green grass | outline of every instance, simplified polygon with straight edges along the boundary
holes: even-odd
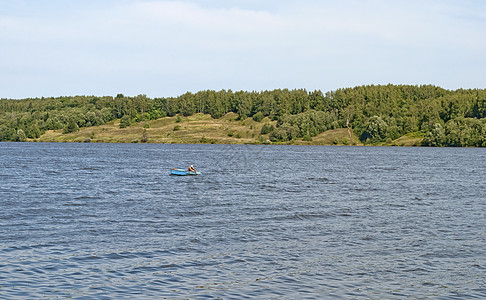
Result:
[[[237,115],[232,112],[219,119],[213,119],[210,115],[198,114],[188,117],[178,116],[165,118],[133,124],[125,128],[119,128],[120,121],[118,120],[99,126],[86,128],[82,128],[77,132],[67,134],[63,134],[62,130],[48,131],[37,140],[41,142],[86,142],[84,141],[111,143],[113,142],[128,143],[139,141],[142,139],[143,131],[146,130],[149,143],[214,143],[225,144],[236,143],[240,144],[251,143],[258,143],[261,129],[265,122],[275,124],[275,121],[271,121],[267,119],[261,122],[256,122],[251,118],[241,121],[237,121]],[[231,137],[227,134],[231,132]]]
[[[388,145],[395,146],[420,146],[422,142],[424,137],[424,133],[422,132],[411,132],[393,141]]]
[[[116,143],[134,143],[142,141],[144,129],[146,131],[148,143],[166,143],[189,144],[209,143],[214,144],[270,144],[269,134],[260,135],[263,124],[276,126],[276,121],[265,118],[260,122],[256,122],[251,117],[241,121],[235,113],[229,113],[219,119],[213,119],[210,115],[198,114],[186,117],[182,116],[177,116],[148,121],[140,122],[121,129],[119,119],[100,126],[81,128],[78,132],[63,134],[62,130],[48,131],[35,141],[42,142],[81,142]],[[339,128],[340,129],[329,130],[311,138],[300,139],[278,144],[317,145],[363,145],[351,129]],[[418,133],[413,133],[402,137],[392,142],[393,145],[404,146],[415,146],[424,138]]]

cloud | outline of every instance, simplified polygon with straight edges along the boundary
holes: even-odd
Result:
[[[178,95],[186,91],[226,88],[252,90],[279,88],[301,88],[329,90],[347,86],[374,83],[434,83],[448,88],[473,87],[482,84],[478,78],[485,66],[484,53],[486,49],[485,5],[478,1],[389,1],[385,0],[301,1],[282,0],[278,1],[220,1],[216,0],[192,1],[76,1],[68,2],[51,0],[35,7],[10,5],[0,17],[0,40],[3,46],[0,61],[0,90],[7,94],[0,97],[16,97],[82,93],[89,94],[143,93],[152,96]],[[446,71],[463,75],[447,76]]]

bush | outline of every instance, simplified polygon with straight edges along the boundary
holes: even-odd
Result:
[[[438,123],[435,123],[429,130],[426,135],[422,142],[423,147],[424,146],[439,147],[444,145],[445,143],[445,138],[446,138],[443,127]]]
[[[262,112],[257,112],[257,113],[253,115],[253,120],[257,122],[261,122],[263,120],[264,116]]]
[[[125,115],[121,118],[120,123],[120,128],[125,128],[129,126],[130,126],[131,123],[130,118],[128,115]]]
[[[273,130],[274,132],[275,127],[273,125],[265,124],[264,124],[261,130],[261,134],[263,134],[261,135],[271,133]]]
[[[383,141],[387,138],[388,130],[388,125],[381,117],[377,116],[373,116],[367,122],[364,130],[360,136],[361,141],[366,142],[370,142],[374,143]]]
[[[75,119],[71,119],[65,127],[64,126],[63,133],[65,134],[79,131],[79,127],[75,121],[73,120]]]
[[[22,129],[18,129],[17,132],[18,141],[23,142],[27,141],[26,140],[26,136],[23,130]]]
[[[216,142],[216,140],[214,139],[209,139],[203,136],[202,136],[200,140],[200,142],[206,144],[206,143],[215,144]]]
[[[278,142],[287,141],[288,139],[286,131],[283,129],[279,128],[272,131],[269,136],[271,142]]]
[[[287,130],[289,134],[289,139],[298,138],[302,138],[306,135],[312,137],[329,129],[334,126],[338,126],[337,119],[336,115],[329,112],[309,110],[305,112],[294,115],[284,115],[278,120],[277,127],[283,127],[288,128]]]
[[[146,129],[144,129],[143,132],[141,142],[143,143],[147,143],[149,138],[149,137],[148,133]]]

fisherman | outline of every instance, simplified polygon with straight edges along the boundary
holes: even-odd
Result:
[[[197,172],[196,169],[192,166],[194,165],[190,165],[190,166],[187,170],[187,171],[192,172],[194,172],[197,176]]]

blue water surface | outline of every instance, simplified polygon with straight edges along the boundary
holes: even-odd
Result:
[[[445,299],[486,298],[486,150],[470,148],[424,148],[222,145],[7,143],[0,144],[0,298],[148,299],[155,298],[186,299],[198,298],[323,299],[386,299],[415,298]],[[172,167],[186,168],[191,164],[204,174],[200,176],[169,176]]]

